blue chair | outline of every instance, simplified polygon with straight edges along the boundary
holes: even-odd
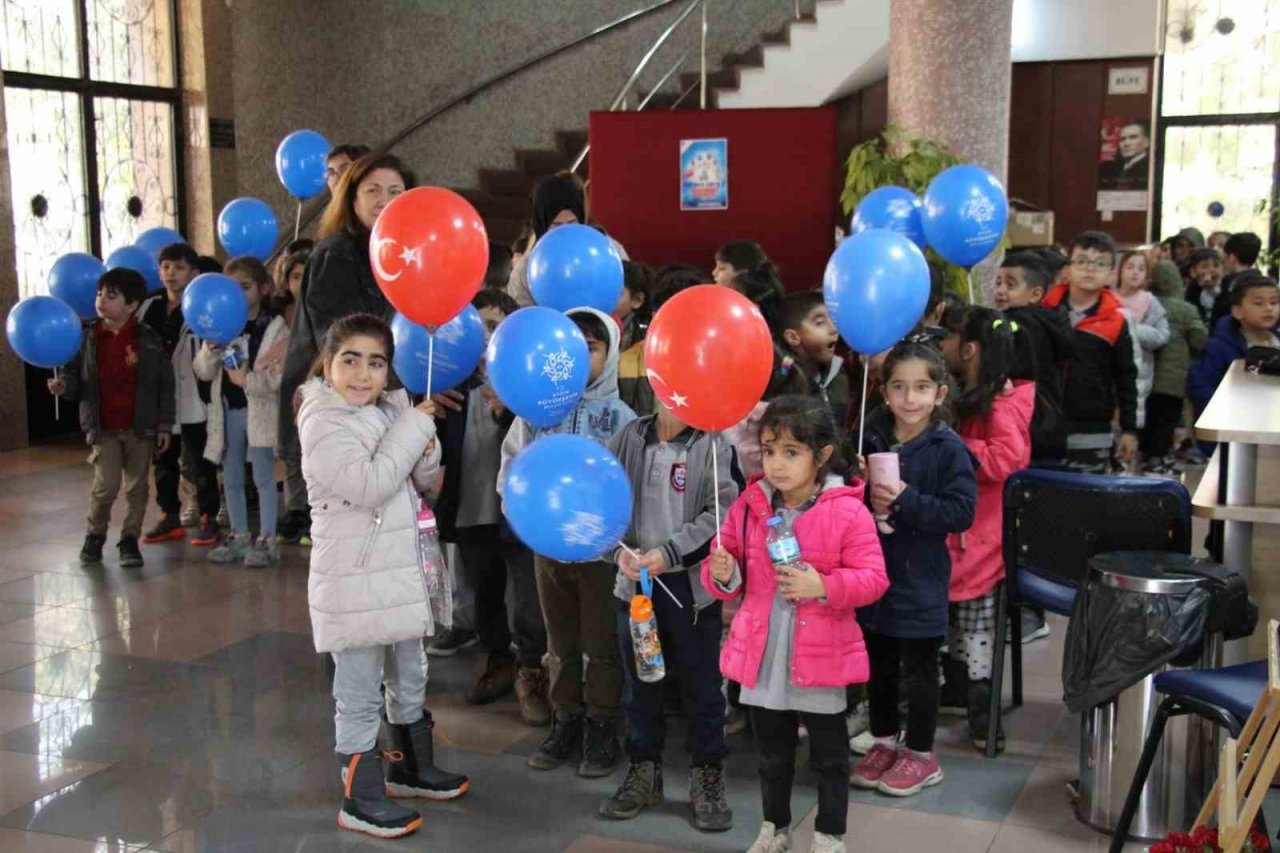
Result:
[[[1158,751],[1169,718],[1193,713],[1227,729],[1231,737],[1239,739],[1244,725],[1267,686],[1269,678],[1267,660],[1263,660],[1221,668],[1174,670],[1158,674],[1154,680],[1155,690],[1165,697],[1158,707],[1149,731],[1109,848],[1110,853],[1120,853],[1126,840],[1153,762]]]
[[[1077,587],[1085,578],[1089,558],[1097,553],[1130,550],[1190,552],[1191,522],[1190,496],[1179,482],[1164,479],[1083,474],[1045,469],[1027,469],[1011,475],[1004,489],[1003,536],[1002,548],[1007,579],[1000,584],[996,612],[1004,614],[1011,633],[1012,708],[1023,705],[1023,686],[1020,609],[1024,601],[1065,617],[1071,615]],[[994,638],[991,703],[986,755],[995,758],[1001,714],[1006,632],[997,624]]]

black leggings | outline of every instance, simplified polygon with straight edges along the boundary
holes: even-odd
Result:
[[[797,723],[804,722],[809,734],[810,766],[818,777],[819,803],[815,827],[816,831],[835,836],[845,835],[848,802],[849,746],[844,714],[814,714],[802,712],[777,711],[751,706],[750,710],[757,746],[764,818],[780,829],[790,828],[792,817],[790,803],[796,763]]]
[[[1183,398],[1153,392],[1146,401],[1146,424],[1141,437],[1141,450],[1147,458],[1160,458],[1166,456],[1171,450],[1176,429],[1182,423],[1183,407]]]
[[[898,707],[900,691],[904,692],[907,703],[907,723],[905,744],[908,749],[923,753],[932,751],[939,709],[938,654],[944,638],[893,638],[867,631],[864,635],[871,670],[868,688],[871,732],[876,738],[897,736],[898,730]]]

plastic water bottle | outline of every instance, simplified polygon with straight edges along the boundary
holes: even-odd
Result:
[[[439,541],[436,518],[430,508],[423,502],[417,514],[418,553],[422,564],[424,583],[428,601],[437,630],[449,627],[452,623],[452,593],[447,563]]]
[[[632,599],[630,609],[630,632],[634,650],[637,675],[641,681],[652,683],[662,680],[665,676],[665,665],[652,601],[650,597],[637,593]]]
[[[767,521],[766,546],[776,572],[781,569],[805,570],[799,544],[790,523],[779,513]],[[793,606],[798,602],[792,601]]]

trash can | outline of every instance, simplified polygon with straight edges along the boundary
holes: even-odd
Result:
[[[1064,680],[1069,708],[1082,713],[1077,819],[1107,833],[1114,832],[1160,698],[1153,687],[1155,674],[1174,668],[1220,666],[1222,630],[1208,623],[1213,584],[1202,570],[1206,564],[1221,573],[1222,567],[1179,554],[1159,552],[1114,552],[1090,557],[1086,583],[1080,588],[1068,633]],[[1190,826],[1214,780],[1216,768],[1216,727],[1193,714],[1170,719],[1129,832],[1132,839],[1155,841]]]

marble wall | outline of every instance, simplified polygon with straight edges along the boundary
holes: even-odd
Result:
[[[525,0],[374,0],[357,4],[334,0],[231,0],[232,55],[208,55],[208,66],[227,63],[233,76],[238,188],[241,193],[257,195],[272,204],[284,223],[294,208],[275,176],[273,154],[280,139],[292,130],[310,126],[334,142],[380,143],[427,111],[499,71],[649,4],[648,0],[559,0],[535,3]],[[680,2],[578,48],[484,94],[439,119],[396,148],[423,182],[456,187],[475,186],[477,168],[514,168],[513,148],[553,149],[555,130],[586,130],[588,111],[606,108],[650,45],[687,4]],[[795,14],[795,0],[709,0],[709,70],[715,70],[723,53],[751,48],[764,32],[780,28]],[[698,69],[696,10],[656,57],[641,80],[642,89],[655,83],[685,50],[690,52],[683,70]]]
[[[6,345],[0,348],[0,452],[26,447],[28,442],[25,368],[11,348]],[[10,181],[8,164],[9,158],[3,98],[0,98],[0,316],[7,317],[9,311],[18,299],[18,286],[15,263],[14,227]],[[0,73],[0,89],[4,76]]]

